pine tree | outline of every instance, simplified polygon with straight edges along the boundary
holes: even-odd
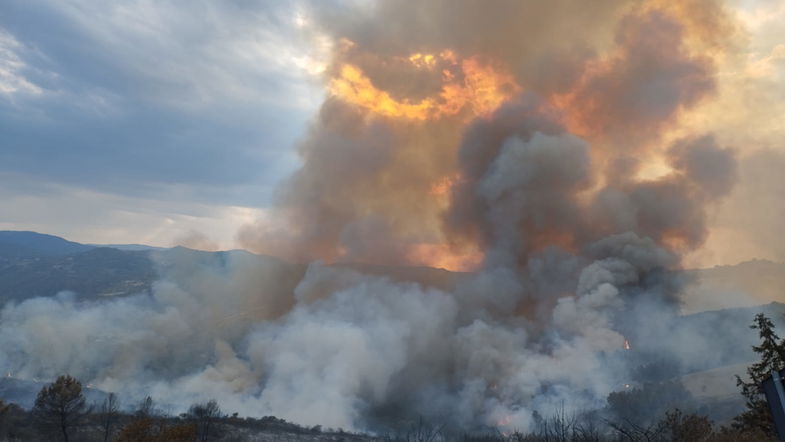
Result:
[[[117,419],[119,412],[116,393],[111,392],[104,401],[101,407],[101,417],[104,434],[104,438],[103,442],[108,442],[111,432],[112,426]]]
[[[758,329],[761,344],[753,347],[754,352],[760,355],[760,361],[749,366],[747,370],[749,381],[747,382],[737,375],[737,384],[741,389],[741,393],[746,399],[746,411],[734,418],[733,428],[739,431],[748,432],[760,432],[771,437],[775,436],[773,421],[762,388],[762,383],[771,374],[772,370],[782,370],[785,366],[785,340],[781,339],[775,332],[773,323],[761,312],[755,318],[751,329]]]
[[[38,394],[32,412],[41,424],[59,429],[65,442],[69,441],[68,429],[77,424],[90,411],[86,404],[86,401],[82,392],[82,384],[72,376],[64,375],[57,378],[55,382],[44,386]]]

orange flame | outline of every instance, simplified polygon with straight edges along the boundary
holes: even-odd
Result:
[[[429,195],[439,196],[443,196],[447,195],[453,186],[461,182],[461,177],[458,173],[457,175],[447,176],[442,178],[432,184],[429,190]]]
[[[481,62],[476,56],[460,60],[452,51],[446,50],[438,54],[430,54],[416,53],[409,56],[406,60],[417,69],[433,69],[437,66],[447,65],[450,69],[441,70],[441,89],[438,94],[415,101],[404,99],[396,99],[387,91],[378,88],[366,74],[356,65],[348,63],[341,65],[329,85],[329,92],[334,96],[385,117],[425,120],[455,115],[466,112],[472,117],[493,111],[503,102],[521,90],[510,73],[502,68]]]
[[[521,90],[514,77],[504,66],[484,57],[476,56],[464,57],[450,50],[432,53],[416,52],[404,57],[377,59],[364,55],[356,60],[352,57],[355,44],[343,39],[339,51],[343,53],[342,61],[336,65],[328,84],[328,93],[339,100],[353,105],[367,114],[405,121],[425,122],[445,118],[452,118],[447,124],[455,125],[455,133],[459,132],[472,118],[490,113]],[[454,271],[468,271],[476,269],[482,263],[483,255],[479,249],[459,250],[447,244],[434,242],[413,244],[407,247],[404,259],[408,265],[426,266]],[[428,94],[413,98],[399,95],[389,88],[385,89],[376,84],[368,63],[374,63],[386,69],[402,69],[406,72],[421,73],[436,81],[436,87]],[[462,180],[460,175],[450,174],[430,178],[435,180],[426,186],[424,195],[436,207],[447,207],[451,189]]]
[[[483,256],[481,252],[477,250],[472,250],[464,252],[452,250],[448,245],[435,243],[421,243],[410,246],[407,252],[406,261],[412,265],[418,265],[444,269],[451,271],[469,271],[476,270],[481,263]]]

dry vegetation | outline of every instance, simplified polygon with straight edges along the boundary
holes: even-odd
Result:
[[[470,442],[612,442],[630,441],[664,442],[669,441],[691,442],[776,441],[771,419],[759,384],[768,372],[785,368],[785,341],[776,334],[772,322],[760,313],[751,327],[758,330],[761,342],[754,349],[761,359],[748,367],[746,381],[738,377],[738,384],[748,407],[727,426],[716,425],[690,402],[692,397],[680,383],[669,380],[645,383],[629,390],[610,394],[606,409],[577,414],[566,413],[563,408],[550,416],[534,415],[534,431],[527,433],[514,431],[506,433],[491,429],[468,433],[463,430],[420,420],[389,431],[386,435],[359,434],[317,427],[308,428],[270,416],[259,419],[225,415],[215,400],[193,404],[186,413],[175,416],[162,413],[150,397],[145,398],[131,411],[120,411],[116,395],[110,393],[101,404],[87,404],[79,381],[65,374],[41,389],[31,411],[0,401],[0,440],[7,441],[164,442],[253,441],[346,441],[429,442],[459,441]]]

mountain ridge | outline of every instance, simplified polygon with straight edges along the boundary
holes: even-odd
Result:
[[[89,298],[120,296],[149,292],[163,267],[171,267],[176,258],[204,260],[205,264],[225,266],[229,256],[262,261],[288,267],[295,273],[304,273],[309,265],[302,263],[291,263],[276,257],[254,254],[245,250],[203,251],[180,246],[165,248],[136,244],[122,244],[110,245],[77,243],[57,236],[27,231],[0,231],[0,305],[11,299],[18,301],[35,296],[52,296],[61,291],[73,291]],[[685,313],[719,310],[729,307],[748,307],[785,299],[785,264],[766,260],[750,260],[733,265],[684,270],[692,282],[685,287]],[[349,268],[364,274],[383,276],[395,281],[412,282],[437,289],[450,290],[468,274],[423,266],[393,266],[358,263],[337,263],[330,266]]]

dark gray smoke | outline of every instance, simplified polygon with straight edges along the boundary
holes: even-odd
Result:
[[[196,400],[215,397],[225,411],[257,416],[271,414],[305,424],[360,429],[375,428],[418,416],[463,427],[532,428],[535,414],[548,415],[563,406],[568,412],[603,408],[608,394],[623,387],[632,369],[622,356],[626,340],[691,363],[700,351],[688,338],[657,348],[679,308],[681,256],[705,241],[708,209],[729,192],[735,179],[734,153],[707,133],[672,139],[667,131],[678,126],[680,115],[714,92],[713,59],[699,50],[722,45],[721,26],[699,25],[690,19],[691,7],[722,13],[713,2],[693,2],[689,8],[658,3],[560,1],[560,8],[537,2],[482,2],[468,0],[411,4],[383,1],[357,11],[316,10],[321,30],[337,43],[328,83],[340,77],[344,65],[356,66],[392,100],[409,105],[440,90],[441,79],[465,77],[462,90],[483,89],[468,79],[506,78],[499,105],[486,110],[478,92],[451,114],[396,117],[336,92],[325,102],[300,150],[304,166],[279,189],[277,223],[249,225],[239,235],[249,249],[308,263],[307,268],[241,254],[228,254],[225,263],[186,254],[162,262],[163,276],[151,294],[85,305],[67,295],[7,305],[0,314],[0,369],[21,377],[50,378],[66,371],[100,388],[133,398],[149,394],[179,410]],[[329,265],[337,262],[392,265],[433,264],[474,253],[479,256],[471,273],[442,278],[434,271],[406,281],[395,268]],[[412,53],[453,51],[439,58],[446,70],[425,74],[406,63]],[[659,162],[664,171],[653,178],[641,174],[648,162]]]

